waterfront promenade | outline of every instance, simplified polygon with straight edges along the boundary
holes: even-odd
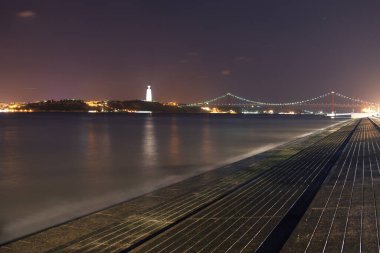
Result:
[[[379,233],[380,191],[380,131],[368,120],[362,120],[342,155],[305,214],[283,249],[284,252],[379,252]]]
[[[378,215],[380,211],[380,183],[379,150],[380,134],[377,120],[361,119],[363,120],[350,120],[305,138],[299,139],[270,151],[195,177],[132,200],[4,245],[0,248],[0,252],[116,252],[124,251],[145,252],[277,252],[313,252],[334,251],[354,252],[361,251],[376,252],[379,244]]]

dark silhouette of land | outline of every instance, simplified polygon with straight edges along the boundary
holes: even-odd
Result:
[[[86,102],[82,100],[72,99],[66,99],[62,100],[49,100],[38,102],[28,103],[20,109],[31,110],[35,112],[86,112],[90,111],[103,112],[126,112],[124,113],[139,111],[148,111],[156,113],[201,113],[202,111],[200,107],[192,106],[186,106],[168,105],[157,102],[148,102],[139,100],[119,101],[110,101],[104,102],[94,106],[89,106]]]

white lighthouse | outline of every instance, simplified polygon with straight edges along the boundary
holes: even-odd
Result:
[[[147,87],[146,94],[146,101],[151,102],[152,102],[152,93],[151,86],[148,85]]]

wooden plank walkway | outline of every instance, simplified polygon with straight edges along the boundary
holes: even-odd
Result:
[[[379,252],[380,177],[380,132],[370,120],[366,119],[361,122],[343,153],[340,159],[319,192],[283,249],[282,252]]]

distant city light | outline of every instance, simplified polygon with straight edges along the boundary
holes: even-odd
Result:
[[[375,109],[370,107],[365,107],[367,108],[363,108],[362,111],[364,113],[373,113],[377,111]]]
[[[164,105],[173,106],[178,106],[178,103],[176,102],[166,102],[168,103],[164,103]]]

